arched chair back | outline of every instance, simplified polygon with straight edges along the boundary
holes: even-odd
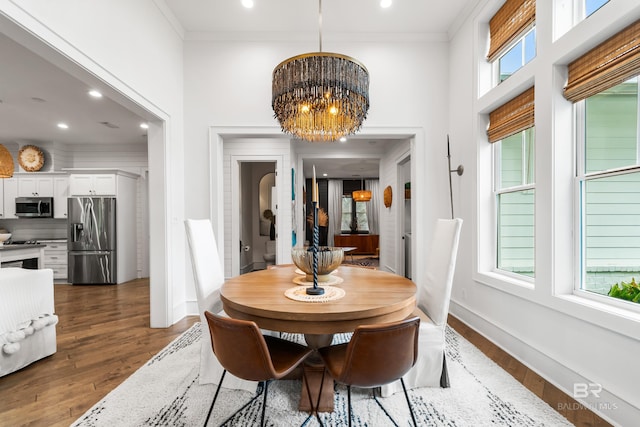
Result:
[[[265,410],[267,406],[268,386],[268,380],[280,379],[289,374],[309,356],[313,350],[308,347],[270,335],[263,335],[255,322],[235,319],[218,315],[205,310],[205,315],[209,327],[212,349],[224,369],[204,426],[206,426],[211,414],[226,372],[228,372],[241,379],[264,382],[262,414],[260,425],[264,425]]]
[[[400,380],[414,424],[417,426],[413,412],[402,377],[414,366],[418,355],[418,337],[420,321],[418,316],[400,321],[378,325],[367,325],[359,326],[354,332],[351,339],[348,343],[325,347],[318,349],[328,371],[337,382],[347,385],[348,398],[349,426],[351,425],[351,386],[367,388],[374,388]]]

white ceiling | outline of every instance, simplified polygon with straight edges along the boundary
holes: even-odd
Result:
[[[59,142],[72,144],[113,143],[147,143],[146,131],[139,127],[143,119],[107,97],[99,99],[92,98],[87,94],[91,87],[7,37],[0,33],[0,56],[2,63],[0,70],[0,142]],[[56,127],[59,122],[65,122],[70,128],[64,130]]]
[[[391,7],[384,9],[379,6],[380,0],[323,0],[321,5],[322,9],[322,34],[330,37],[332,33],[365,35],[370,34],[447,34],[453,32],[479,0],[450,0],[438,1],[416,0],[394,0]],[[209,0],[164,0],[177,19],[183,30],[188,33],[288,33],[310,33],[317,37],[319,28],[319,0],[254,0],[254,6],[251,10],[243,7],[240,0],[213,1]]]
[[[71,144],[110,143],[146,143],[146,132],[138,126],[145,119],[106,96],[98,100],[88,97],[89,86],[80,79],[72,76],[0,33],[0,56],[2,63],[0,70],[0,142],[25,141],[32,143],[43,141],[53,141]],[[317,41],[319,29],[318,1],[312,0],[255,0],[254,9],[245,9],[239,0],[154,0],[185,39],[204,38],[262,38],[303,37]],[[378,0],[323,0],[322,5],[322,38],[328,40],[347,37],[372,39],[402,37],[447,39],[480,0],[455,0],[437,1],[415,0],[395,0],[389,9],[380,9]],[[337,159],[329,155],[327,159],[313,159],[317,169],[326,170],[329,176],[355,170],[351,175],[377,176],[377,162],[349,159]],[[57,129],[56,124],[61,121],[70,125],[68,130]],[[106,126],[105,122],[118,128]]]

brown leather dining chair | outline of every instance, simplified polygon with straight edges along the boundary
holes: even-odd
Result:
[[[313,350],[306,346],[269,335],[263,335],[255,322],[224,317],[205,310],[205,315],[209,328],[213,352],[224,369],[217,387],[216,392],[205,422],[206,427],[210,417],[225,375],[227,371],[239,378],[247,380],[264,382],[261,425],[264,425],[264,418],[267,401],[268,381],[282,378],[289,374],[311,354]]]
[[[335,381],[347,385],[349,426],[351,426],[352,411],[351,404],[351,386],[366,388],[375,388],[395,381],[400,379],[414,425],[417,425],[403,378],[404,374],[409,371],[416,362],[418,351],[418,335],[420,320],[417,316],[404,320],[390,323],[374,325],[362,325],[357,327],[348,343],[324,347],[318,350],[325,364],[327,370]],[[374,389],[374,398],[378,405],[382,406],[375,396]]]

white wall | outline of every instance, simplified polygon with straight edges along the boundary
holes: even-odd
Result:
[[[226,172],[220,169],[227,166],[219,152],[222,137],[211,135],[211,147],[208,129],[255,133],[255,127],[267,129],[276,134],[281,134],[271,108],[271,74],[275,66],[286,58],[315,49],[313,44],[289,41],[241,41],[223,42],[212,40],[186,40],[185,45],[185,139],[186,153],[208,153],[218,160],[209,171],[206,160],[195,154],[185,172],[186,182],[190,183],[186,196],[186,217],[207,217],[211,206],[214,225],[222,234],[226,232],[218,210],[221,203],[227,203],[221,192],[229,190],[219,183]],[[379,133],[407,138],[407,130],[420,134],[416,148],[416,164],[420,165],[415,180],[415,191],[423,195],[429,206],[423,213],[420,226],[427,232],[437,217],[447,217],[448,189],[446,157],[446,146],[448,99],[447,86],[448,42],[439,40],[397,43],[380,41],[374,43],[334,42],[325,43],[325,51],[336,51],[355,57],[367,66],[371,77],[370,95],[371,108],[360,135]],[[209,189],[209,182],[200,178],[210,172],[217,188]]]
[[[150,150],[149,161],[151,264],[151,325],[156,326],[168,326],[185,315],[184,279],[185,271],[183,213],[183,155],[182,42],[181,35],[164,15],[159,3],[149,0],[131,2],[125,0],[81,2],[66,0],[51,2],[36,0],[13,1],[0,0],[2,31],[20,39],[72,74],[88,82],[100,83],[104,93],[133,109],[152,122],[149,131]],[[37,36],[38,40],[25,33],[23,29]],[[21,28],[12,25],[10,21],[17,22]],[[39,40],[44,40],[54,51]]]
[[[464,220],[452,297],[451,312],[571,396],[576,383],[597,383],[604,387],[599,399],[592,395],[583,403],[617,425],[635,425],[640,417],[640,396],[637,385],[638,376],[630,367],[636,365],[640,347],[640,316],[636,313],[607,307],[573,295],[572,185],[572,149],[571,106],[560,94],[566,78],[565,64],[619,29],[640,17],[640,5],[634,0],[612,1],[554,43],[551,34],[554,2],[537,2],[536,14],[538,33],[537,58],[492,91],[475,72],[483,70],[488,17],[502,4],[497,0],[491,0],[460,28],[451,43],[449,66],[451,73],[449,119],[452,147],[452,164],[463,163],[465,174],[454,182],[455,209]],[[486,138],[487,113],[534,83],[536,88],[536,285],[518,282],[492,272],[487,260],[492,257],[490,242],[492,235],[491,150]]]

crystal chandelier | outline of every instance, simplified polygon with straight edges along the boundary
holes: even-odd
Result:
[[[369,106],[369,75],[365,66],[351,57],[335,53],[322,52],[321,17],[321,0],[319,0],[320,32],[319,52],[297,55],[282,62],[274,68],[272,80],[272,108],[284,132],[306,141],[334,141],[344,136],[353,134],[359,130],[367,114]]]

